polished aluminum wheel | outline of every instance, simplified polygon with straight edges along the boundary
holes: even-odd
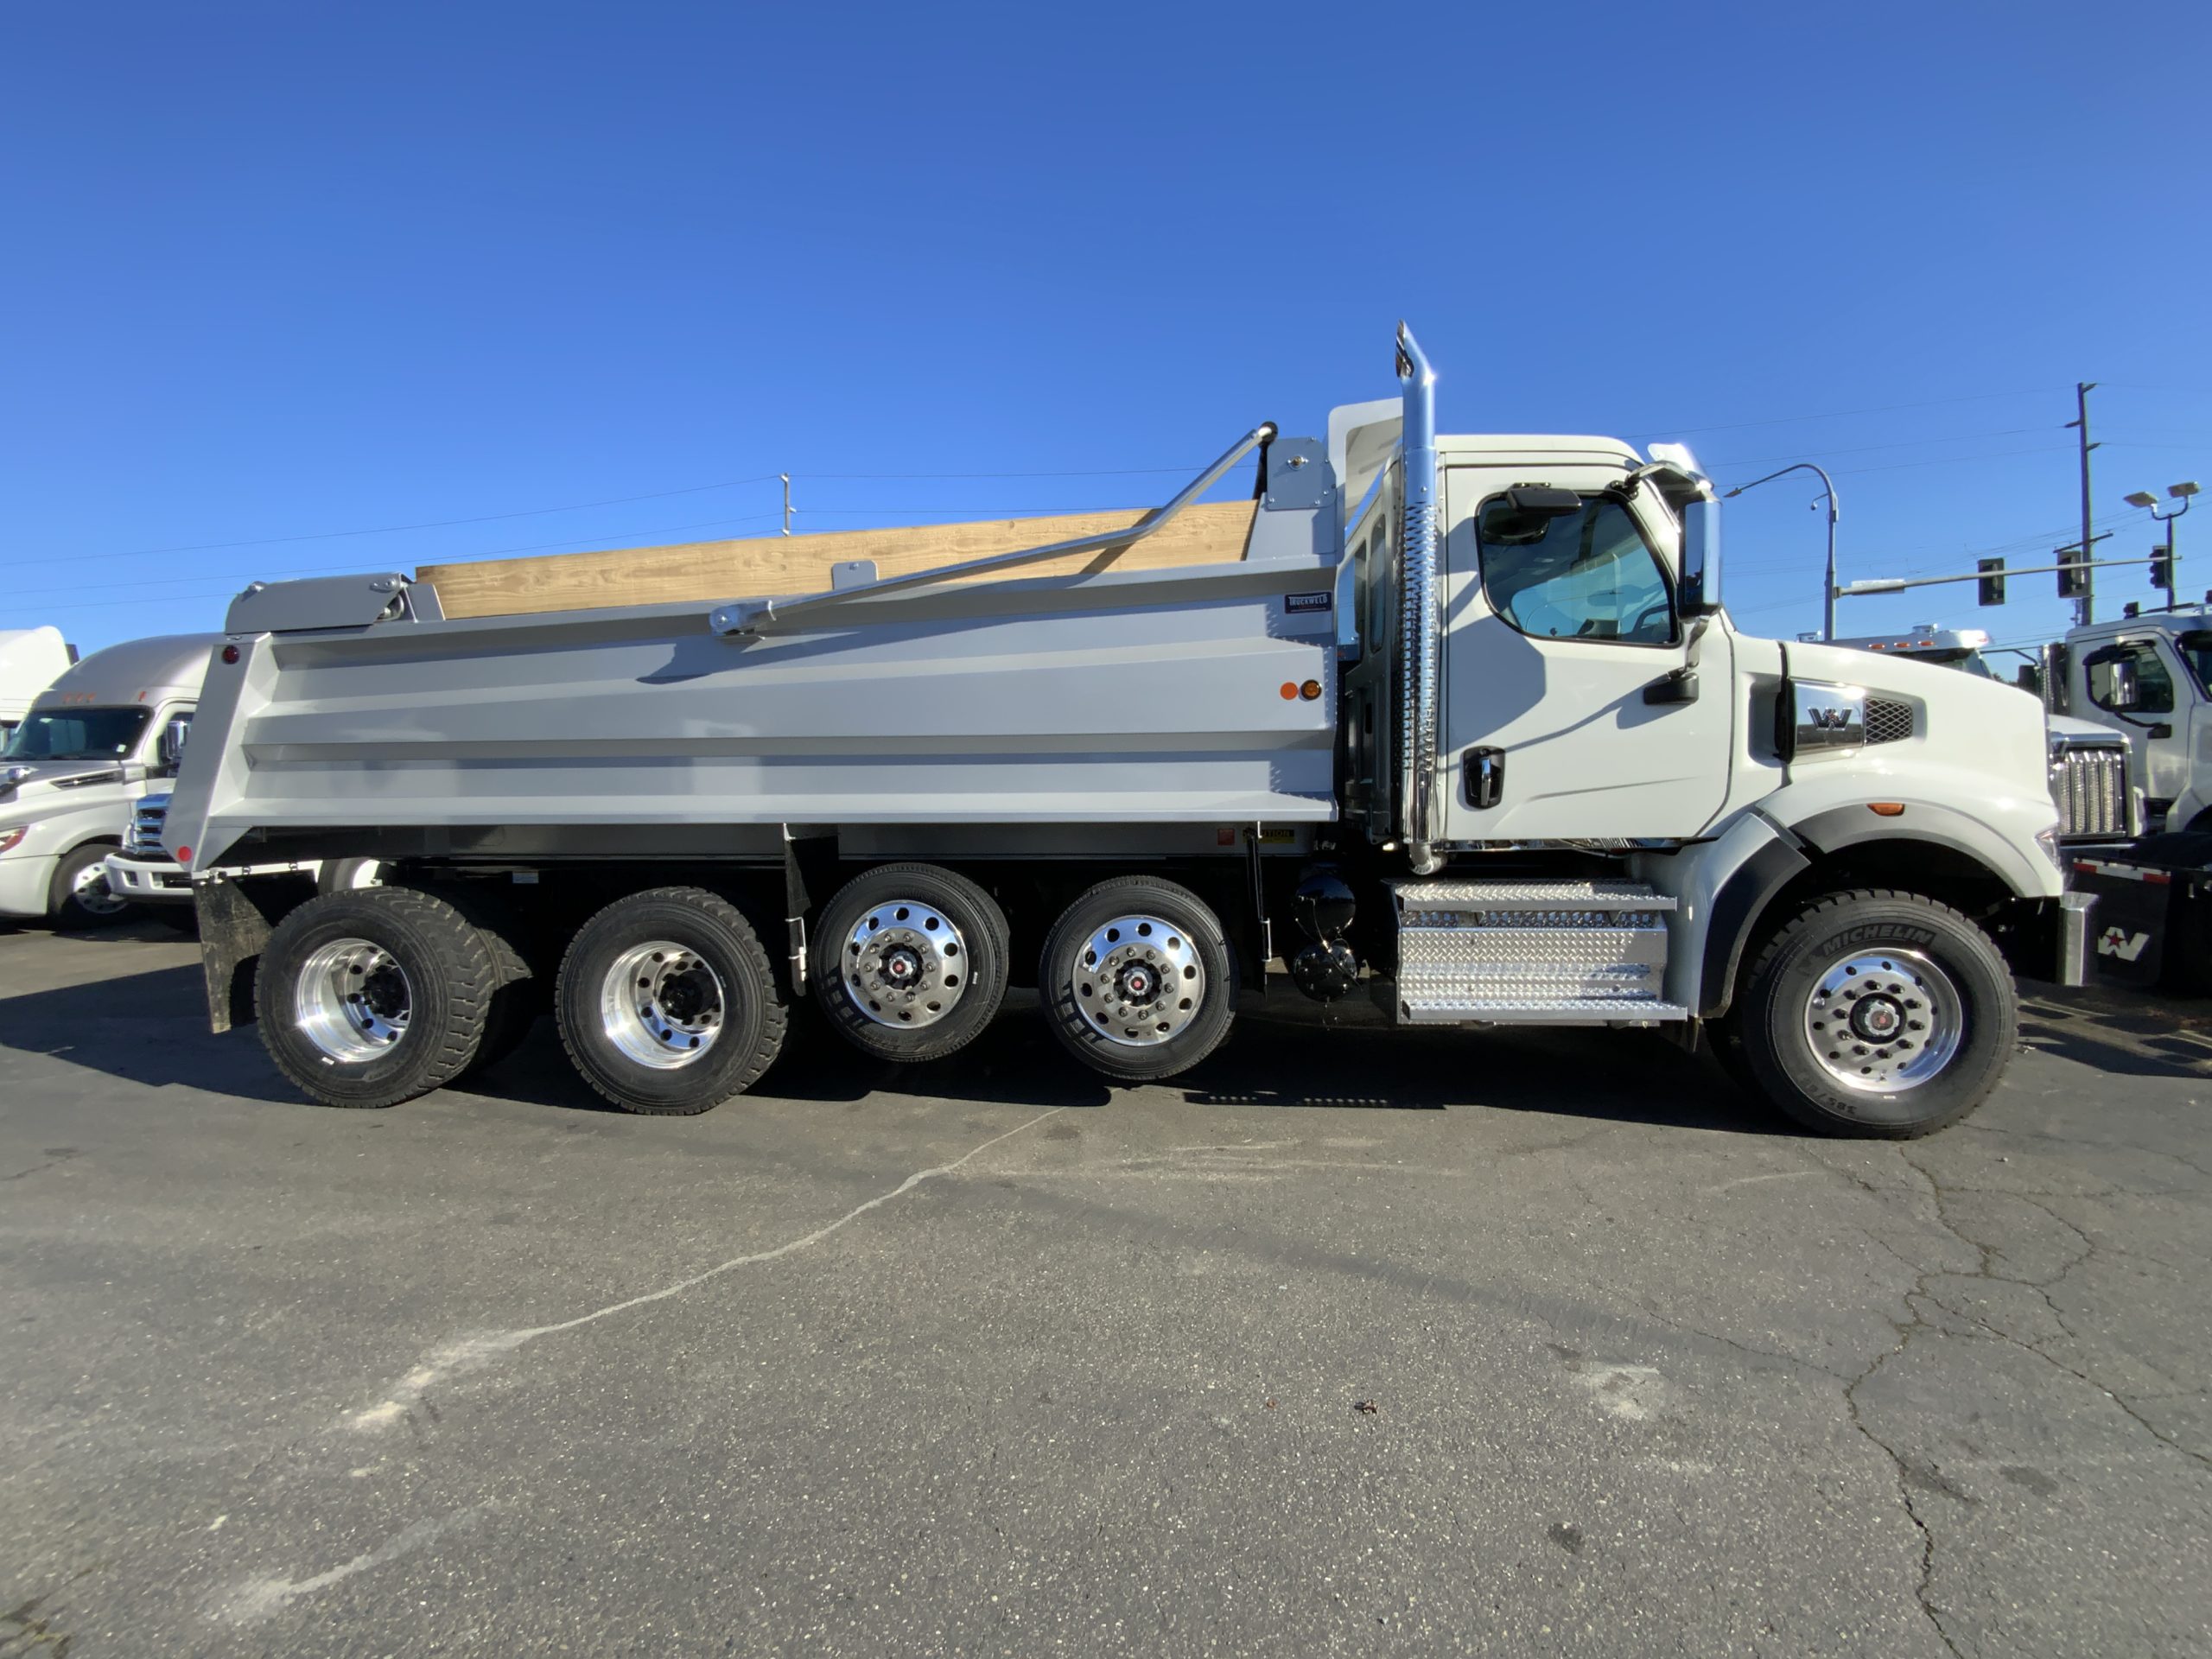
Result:
[[[1154,916],[1136,915],[1117,918],[1096,929],[1077,957],[1069,982],[1076,1005],[1089,1026],[1113,1043],[1130,1046],[1152,1046],[1168,1041],[1190,1025],[1205,1001],[1208,986],[1203,963],[1192,941],[1174,925]]]
[[[94,917],[105,918],[118,915],[128,908],[129,899],[113,891],[108,879],[104,861],[95,861],[76,874],[71,884],[71,897],[86,912]]]
[[[296,1024],[318,1052],[332,1062],[358,1064],[389,1052],[406,1034],[412,1011],[412,989],[407,976],[390,951],[367,939],[347,938],[327,943],[310,955],[301,969],[294,988]]]
[[[723,1028],[727,1009],[724,988],[719,976],[695,952],[671,941],[658,940],[639,944],[619,956],[603,979],[599,1007],[603,1030],[609,1041],[630,1059],[654,1070],[671,1070],[694,1063],[713,1048]]]
[[[1859,950],[1835,960],[1814,984],[1805,1010],[1805,1034],[1820,1065],[1838,1082],[1853,1090],[1886,1095],[1904,1093],[1938,1076],[1957,1054],[1965,1035],[1964,1002],[1949,976],[1932,959],[1915,950],[1872,951]]]
[[[970,974],[966,939],[943,911],[918,899],[893,899],[875,906],[859,919],[848,937],[843,958],[843,987],[858,1012],[876,1024],[908,1028],[929,1027],[949,1016],[967,993]]]

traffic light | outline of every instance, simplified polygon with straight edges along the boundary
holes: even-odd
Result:
[[[1983,607],[2001,606],[2005,602],[2005,561],[2002,557],[1980,558],[1977,567],[1981,575],[1978,586],[1979,604]]]
[[[2150,564],[2151,585],[2155,588],[2170,591],[2174,586],[2173,563],[2168,548],[2163,543],[2153,544],[2152,550],[2152,556]]]
[[[2057,596],[2062,600],[2074,600],[2084,597],[2090,593],[2091,575],[2083,550],[2077,547],[2067,547],[2056,550],[2056,556],[2059,565],[2056,574]]]

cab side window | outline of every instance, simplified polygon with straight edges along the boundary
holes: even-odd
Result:
[[[1484,588],[1492,608],[1521,632],[1541,638],[1567,638],[1650,645],[1671,644],[1676,637],[1670,590],[1662,568],[1631,515],[1620,502],[1607,497],[1585,498],[1578,511],[1532,511],[1525,499],[1565,493],[1517,491],[1486,501],[1478,515],[1476,528]]]
[[[2096,659],[2085,664],[2089,698],[2101,708],[2112,709],[2116,700],[2114,694],[2115,670],[2123,664],[2133,670],[2137,702],[2126,712],[2144,715],[2170,714],[2175,708],[2174,680],[2153,643],[2138,640],[2098,653]]]

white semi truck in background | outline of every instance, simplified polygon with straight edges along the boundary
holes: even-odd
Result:
[[[1073,1062],[1122,1082],[1175,1076],[1217,1048],[1245,987],[1329,1003],[1369,995],[1399,1024],[1643,1027],[1715,1049],[1736,1077],[1816,1132],[1900,1137],[1955,1122],[1993,1089],[2018,1039],[2013,971],[2079,982],[2087,901],[2064,891],[2043,708],[2020,690],[1913,662],[1739,633],[1722,606],[1715,493],[1683,449],[1576,435],[1438,435],[1429,364],[1402,327],[1397,399],[1334,410],[1322,439],[1256,427],[1172,501],[1122,528],[925,569],[824,569],[810,590],[744,581],[701,599],[530,613],[528,588],[502,612],[449,618],[435,584],[391,571],[251,587],[232,604],[162,837],[194,883],[213,1024],[257,1018],[272,1058],[305,1095],[330,1105],[384,1107],[438,1087],[502,1051],[545,1003],[582,1077],[626,1110],[696,1113],[750,1086],[778,1055],[790,998],[810,995],[845,1040],[893,1061],[943,1060],[977,1037],[1031,966],[1049,1026]],[[1256,449],[1255,499],[1234,545],[1155,557],[1200,494]],[[271,860],[379,860],[386,886],[346,893],[250,873]]]
[[[101,650],[69,666],[34,697],[0,756],[0,916],[44,920],[62,927],[84,928],[118,920],[129,911],[129,899],[110,887],[105,860],[119,845],[137,800],[176,771],[215,636],[184,635],[147,639]]]

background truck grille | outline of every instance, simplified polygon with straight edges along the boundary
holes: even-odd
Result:
[[[124,842],[124,851],[132,856],[151,859],[166,859],[168,855],[161,845],[169,796],[165,794],[144,797],[137,803]]]
[[[2080,747],[2054,744],[2050,766],[2050,789],[2060,814],[2059,835],[2062,839],[2107,839],[2127,837],[2132,832],[2128,804],[2126,748],[2104,746]]]
[[[1865,741],[1869,746],[1906,740],[1914,734],[1915,721],[1913,706],[1906,702],[1870,696],[1865,706]]]

